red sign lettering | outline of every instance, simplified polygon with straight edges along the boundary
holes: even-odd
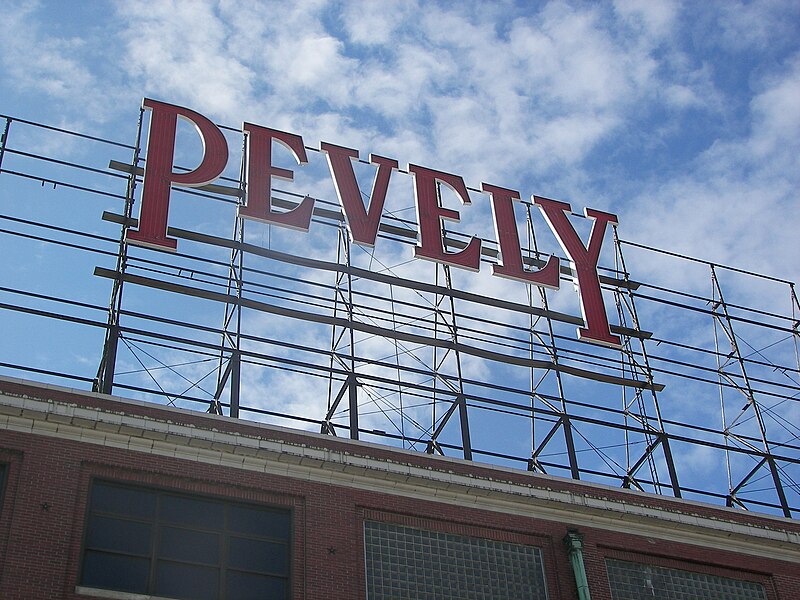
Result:
[[[370,154],[370,162],[379,165],[368,204],[368,209],[365,209],[352,164],[352,158],[358,159],[358,151],[322,142],[319,147],[326,155],[336,191],[345,216],[352,241],[371,247],[374,246],[390,178],[392,171],[398,168],[398,161]]]
[[[419,234],[419,244],[415,248],[415,257],[428,259],[442,263],[478,271],[479,269],[481,240],[476,237],[472,238],[466,248],[456,253],[447,252],[444,247],[443,233],[441,225],[441,220],[459,221],[459,212],[440,206],[438,184],[443,184],[455,192],[464,205],[469,205],[471,201],[462,177],[437,171],[414,165],[409,165],[409,172],[414,175]]]
[[[128,229],[125,239],[131,243],[171,250],[176,250],[178,240],[167,237],[167,224],[171,183],[192,187],[205,185],[216,179],[223,171],[228,161],[228,146],[222,133],[209,119],[191,110],[145,98],[143,107],[152,111],[141,207],[138,230]],[[195,126],[204,143],[204,154],[199,166],[193,171],[178,173],[173,172],[174,151],[178,117],[184,118]]]
[[[490,195],[497,239],[500,246],[500,262],[492,266],[493,274],[504,277],[555,289],[559,288],[559,257],[551,256],[543,269],[536,271],[525,271],[523,267],[520,242],[513,210],[513,200],[521,200],[518,192],[484,183],[481,188]]]
[[[139,228],[127,230],[126,238],[130,243],[175,251],[178,242],[166,235],[171,185],[201,186],[211,182],[223,172],[228,160],[227,143],[220,129],[205,117],[188,109],[145,98],[143,107],[152,111],[139,222]],[[584,215],[594,220],[588,243],[584,245],[568,218],[571,207],[566,203],[535,196],[534,200],[568,258],[574,265],[585,327],[578,328],[579,339],[615,347],[621,346],[620,338],[610,332],[597,267],[607,224],[617,225],[617,216],[588,208]],[[309,229],[315,200],[307,195],[293,210],[274,212],[271,199],[273,178],[293,180],[294,172],[272,164],[273,140],[287,149],[300,166],[308,162],[302,136],[244,122],[242,131],[246,139],[245,202],[239,209],[239,216],[304,231]],[[415,257],[476,271],[480,268],[481,240],[475,235],[461,251],[449,252],[444,237],[443,221],[459,222],[459,211],[443,207],[439,193],[442,185],[452,191],[465,207],[472,203],[462,177],[410,164],[409,172],[413,177],[420,239],[414,250]],[[359,151],[322,142],[321,151],[326,155],[332,179],[352,241],[374,247],[392,172],[398,168],[397,160],[370,155],[370,162],[378,167],[366,207],[362,200],[352,161],[358,159]],[[481,190],[489,195],[500,253],[498,262],[492,266],[492,274],[535,285],[557,289],[560,282],[560,260],[552,255],[540,270],[525,270],[514,211],[514,201],[520,201],[520,194],[516,191],[484,183]],[[192,171],[177,173],[173,171],[177,117],[186,119],[195,126],[204,144],[204,154],[198,167]]]
[[[308,196],[297,206],[289,211],[281,213],[274,212],[271,207],[271,181],[273,177],[289,181],[293,180],[293,174],[291,170],[276,167],[272,165],[272,141],[275,140],[289,150],[300,165],[307,164],[308,160],[302,138],[297,135],[263,127],[245,122],[243,128],[247,141],[247,154],[245,204],[239,208],[239,215],[243,217],[305,231],[309,228],[313,210],[314,200]]]
[[[579,338],[619,348],[621,342],[619,337],[611,334],[606,315],[597,269],[599,255],[607,223],[618,224],[617,216],[592,209],[585,209],[586,216],[595,219],[590,234],[588,246],[584,246],[566,215],[572,210],[569,204],[536,196],[532,198],[539,207],[563,249],[575,266],[578,282],[580,303],[586,327],[577,329]]]

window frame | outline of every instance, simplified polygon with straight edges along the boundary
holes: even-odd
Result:
[[[602,555],[603,574],[610,598],[614,597],[613,585],[609,573],[609,561],[634,564],[643,567],[650,567],[663,570],[681,572],[701,576],[711,577],[746,583],[760,585],[764,592],[764,597],[768,600],[776,600],[775,592],[769,575],[762,573],[748,570],[736,565],[722,564],[714,564],[693,560],[689,557],[672,557],[618,550],[609,550]]]
[[[195,568],[213,570],[217,579],[217,589],[214,598],[218,600],[230,600],[228,591],[229,573],[236,573],[266,577],[281,581],[287,598],[291,598],[294,583],[293,568],[295,514],[292,506],[261,503],[218,495],[149,485],[131,481],[121,481],[102,477],[94,477],[89,480],[82,539],[77,574],[77,586],[83,590],[102,591],[109,597],[124,597],[128,596],[162,598],[180,598],[157,591],[159,566],[167,563]],[[146,591],[131,591],[87,583],[87,557],[89,553],[108,556],[141,557],[149,561],[145,583]],[[104,549],[90,543],[90,535],[97,518],[144,524],[150,527],[148,555],[129,550]],[[194,561],[183,558],[168,557],[162,544],[164,530],[179,530],[185,533],[217,536],[218,557],[215,563]],[[254,541],[258,543],[273,544],[283,547],[279,557],[283,567],[282,571],[249,569],[230,564],[232,540]],[[152,515],[130,515],[123,510],[111,511],[96,507],[95,486],[103,486],[113,490],[145,493],[153,497]],[[167,503],[171,500],[188,500],[218,506],[222,516],[222,525],[203,527],[197,524],[168,518],[162,514],[165,498]],[[285,519],[285,530],[270,536],[240,528],[236,530],[230,521],[236,509],[276,514],[281,521]]]
[[[2,510],[4,503],[6,489],[6,485],[8,477],[8,473],[10,469],[10,465],[6,462],[2,461],[4,462],[0,462],[0,512]]]
[[[8,555],[11,527],[14,515],[16,490],[18,483],[20,464],[23,453],[0,447],[0,575]]]
[[[503,553],[502,546],[517,546],[531,549],[536,556],[535,560],[539,565],[538,574],[541,578],[541,590],[544,594],[544,600],[555,598],[548,575],[548,559],[544,539],[532,539],[540,537],[523,534],[516,535],[504,530],[502,535],[498,535],[499,531],[478,526],[452,527],[453,523],[444,521],[433,522],[427,519],[417,519],[413,518],[401,519],[388,518],[376,511],[370,511],[361,519],[364,565],[364,595],[369,600],[374,592],[370,585],[370,555],[367,544],[369,526],[395,528],[396,531],[390,531],[386,537],[391,538],[399,534],[401,529],[412,530],[430,538],[438,545],[456,542],[464,545],[477,554],[480,546],[489,547],[499,553]],[[441,555],[452,560],[459,552],[449,550]],[[393,555],[393,549],[385,546],[386,555]],[[423,545],[427,545],[427,540],[423,540]]]

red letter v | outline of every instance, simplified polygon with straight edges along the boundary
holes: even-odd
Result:
[[[321,141],[320,147],[327,157],[337,195],[341,204],[352,240],[357,243],[369,246],[374,246],[388,187],[391,172],[398,167],[398,161],[370,154],[370,162],[379,165],[369,200],[368,209],[365,209],[352,164],[352,158],[358,159],[358,151],[338,146]]]

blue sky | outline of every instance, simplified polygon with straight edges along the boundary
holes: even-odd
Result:
[[[561,2],[260,2],[4,2],[0,95],[4,112],[131,140],[140,99],[145,95],[193,108],[219,122],[237,126],[244,120],[300,133],[311,144],[324,140],[463,175],[471,186],[484,181],[618,213],[627,238],[797,281],[800,259],[796,235],[800,110],[800,6],[790,1],[684,3],[629,0],[603,3]]]
[[[411,163],[461,175],[472,189],[488,183],[569,202],[576,214],[588,207],[618,214],[621,238],[791,281],[800,282],[800,245],[797,234],[800,184],[800,4],[792,0],[705,2],[622,0],[615,2],[418,2],[408,1],[190,2],[36,2],[5,0],[0,38],[0,112],[132,144],[143,96],[185,106],[236,129],[244,121],[301,134],[309,147],[324,141],[397,159],[403,169]],[[634,265],[634,278],[709,295],[708,268],[675,268],[645,257]],[[730,300],[785,314],[791,311],[786,293],[728,278]],[[480,276],[454,274],[461,287],[506,298],[525,290],[487,276],[485,266]],[[493,239],[489,204],[477,197],[462,212],[462,230]],[[686,336],[694,343],[708,343],[709,331],[649,313],[658,336]],[[296,171],[298,185],[333,198],[325,166]],[[196,218],[208,232],[227,236],[231,227],[176,201],[174,219]],[[389,210],[413,219],[413,197],[407,187],[390,188]],[[74,293],[103,305],[107,300],[108,282],[89,278]],[[319,343],[318,333],[263,322],[261,331],[291,336],[299,342]],[[36,259],[7,251],[3,278],[14,281]],[[282,381],[297,410],[314,411],[307,388]],[[551,300],[557,309],[579,315],[576,299],[560,293]],[[409,250],[387,248],[386,264],[407,262]],[[131,158],[125,149],[97,157],[97,165]],[[320,255],[335,246],[335,240],[312,231]],[[54,279],[66,272],[47,262],[37,272]],[[696,455],[698,469],[717,468],[709,457]],[[678,390],[674,415],[690,410]],[[797,420],[798,409],[784,405],[783,420]],[[84,158],[79,146],[52,151]],[[718,406],[692,410],[713,419]],[[89,353],[74,360],[96,366],[96,357]],[[480,378],[488,367],[477,362],[469,365]],[[289,232],[269,232],[273,236],[297,243]],[[267,383],[253,379],[252,389],[266,389]],[[230,172],[239,172],[234,149]],[[757,339],[753,345],[767,346],[775,340]],[[78,217],[67,209],[58,218]]]

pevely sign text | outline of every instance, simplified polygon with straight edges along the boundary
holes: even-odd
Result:
[[[167,235],[170,192],[173,184],[194,187],[209,184],[221,175],[228,161],[228,146],[221,130],[208,119],[193,110],[145,98],[142,107],[151,111],[148,147],[138,229],[128,229],[126,239],[130,243],[170,250],[176,250],[177,240]],[[597,271],[597,265],[607,225],[618,223],[615,215],[587,208],[584,215],[594,220],[588,242],[585,246],[568,218],[571,208],[569,204],[533,195],[532,200],[539,208],[565,253],[574,265],[585,326],[578,329],[579,338],[596,343],[618,347],[621,339],[610,331]],[[308,163],[302,136],[245,122],[242,127],[246,145],[245,198],[239,209],[239,216],[286,227],[307,231],[312,217],[315,199],[307,197],[291,210],[279,213],[272,209],[272,177],[292,181],[293,171],[273,166],[272,153],[276,141],[301,165]],[[480,268],[481,240],[475,236],[461,251],[451,252],[446,249],[442,235],[441,220],[459,221],[458,211],[441,206],[437,192],[438,185],[448,186],[466,206],[471,202],[465,183],[460,176],[410,164],[407,171],[413,176],[419,233],[414,256],[476,271]],[[334,186],[353,242],[374,246],[391,175],[398,167],[397,160],[373,155],[369,159],[377,168],[371,194],[365,207],[351,161],[359,156],[358,151],[322,141],[320,148],[327,158]],[[513,204],[521,195],[516,191],[484,183],[482,187],[491,205],[500,253],[499,262],[491,267],[495,275],[554,289],[559,287],[559,259],[553,255],[539,271],[524,269]],[[198,168],[187,172],[173,172],[174,156],[178,116],[194,124],[203,141],[204,153]]]

